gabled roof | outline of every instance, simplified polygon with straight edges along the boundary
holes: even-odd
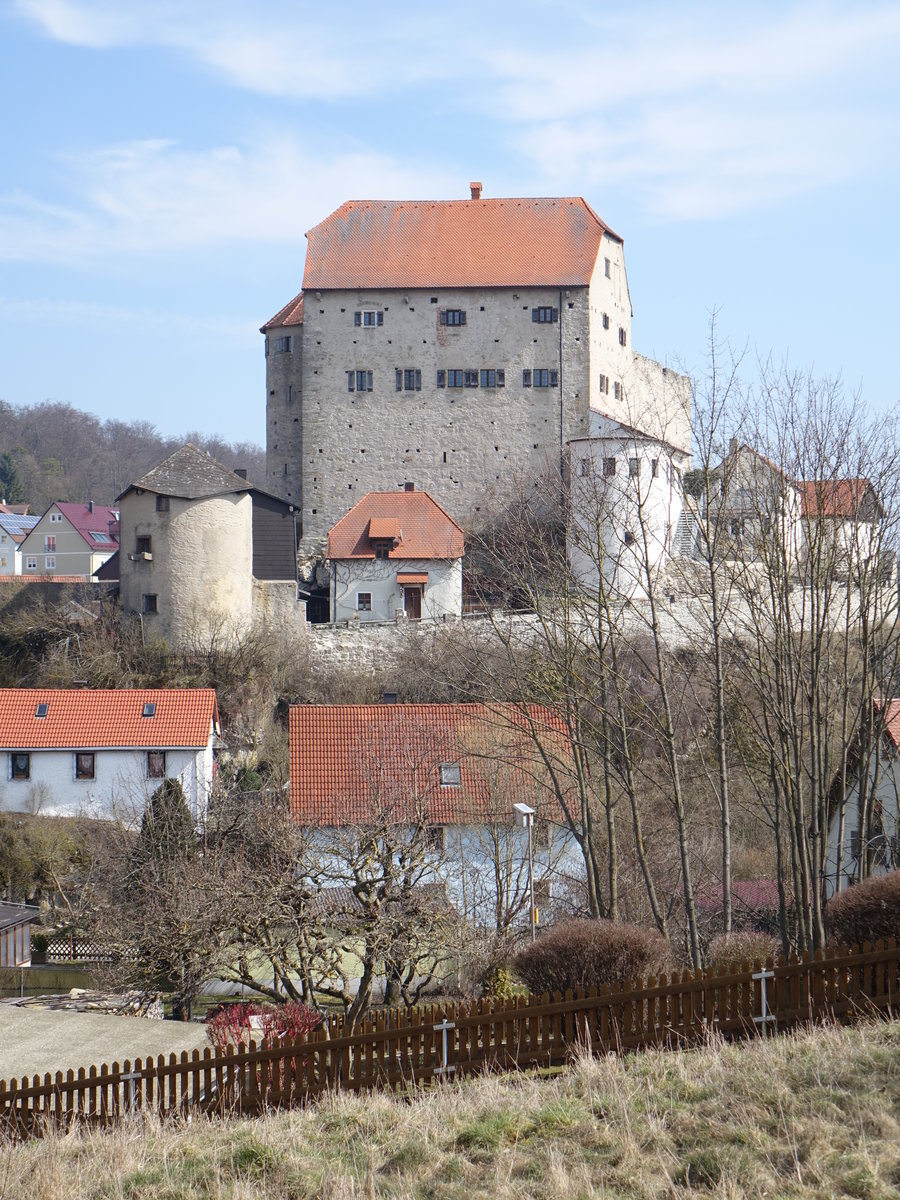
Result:
[[[0,529],[4,530],[16,543],[21,543],[28,534],[40,520],[38,516],[14,514],[4,511],[0,511]]]
[[[0,512],[8,514],[21,515],[28,515],[30,505],[28,503],[14,504],[0,503]]]
[[[873,520],[882,514],[882,508],[871,482],[863,477],[854,479],[801,481],[799,485],[802,496],[802,516],[807,519],[823,518]]]
[[[260,332],[265,333],[272,328],[287,326],[301,326],[303,322],[303,305],[304,299],[302,291],[261,327]]]
[[[327,555],[328,559],[373,559],[375,555],[373,539],[398,539],[389,551],[389,559],[455,559],[464,556],[464,540],[461,528],[426,491],[369,492],[329,530]]]
[[[0,902],[0,931],[20,926],[39,919],[40,909],[36,906],[4,902]]]
[[[140,489],[162,495],[185,499],[195,499],[251,491],[251,486],[247,480],[219,463],[211,456],[192,444],[187,443],[126,488],[116,500],[120,500],[133,489]]]
[[[56,508],[92,551],[111,553],[118,547],[118,511],[108,506],[96,504],[88,505],[66,502],[55,502],[47,511]]]
[[[582,198],[485,198],[474,200],[434,201],[348,201],[309,232],[303,290],[373,288],[585,286],[590,282],[604,233],[620,241]]]
[[[84,750],[111,748],[201,748],[208,744],[211,730],[219,725],[215,689],[125,689],[117,690],[0,688],[0,747],[15,750],[61,749]],[[152,716],[143,716],[146,705],[156,706]],[[37,717],[38,705],[47,706],[45,717]]]
[[[301,825],[338,826],[370,822],[380,815],[403,822],[420,812],[429,824],[481,824],[489,813],[499,821],[512,820],[512,803],[524,800],[544,816],[562,819],[557,803],[547,784],[546,769],[526,728],[531,719],[561,765],[572,759],[562,723],[550,710],[536,704],[525,710],[511,704],[382,704],[378,705],[300,705],[290,709],[290,790],[292,814]],[[459,765],[460,786],[441,785],[441,765]]]

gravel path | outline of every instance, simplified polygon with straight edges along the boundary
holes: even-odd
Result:
[[[0,1080],[28,1074],[62,1071],[128,1059],[201,1048],[208,1044],[204,1024],[154,1020],[140,1018],[26,1009],[0,1004]]]

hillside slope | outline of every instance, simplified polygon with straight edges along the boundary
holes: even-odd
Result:
[[[900,1022],[845,1029],[826,1028],[765,1042],[580,1062],[554,1079],[507,1077],[472,1080],[417,1097],[335,1097],[308,1110],[251,1121],[216,1121],[175,1128],[139,1121],[114,1133],[55,1137],[5,1151],[0,1169],[0,1196],[40,1200],[171,1197],[288,1200],[385,1196],[459,1200],[523,1198],[710,1196],[733,1197],[894,1197],[900,1192]]]

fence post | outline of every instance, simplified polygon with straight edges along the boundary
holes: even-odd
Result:
[[[449,1021],[445,1018],[441,1022],[434,1025],[434,1031],[442,1034],[442,1061],[441,1066],[434,1068],[434,1074],[443,1076],[455,1072],[456,1068],[455,1065],[450,1065],[448,1057],[448,1031],[456,1028],[456,1023]]]
[[[767,981],[776,977],[773,969],[764,969],[752,974],[752,979],[760,981],[761,999],[761,1014],[753,1017],[754,1023],[761,1028],[761,1032],[765,1035],[769,1022],[777,1027],[777,1016],[768,1012],[767,999]]]

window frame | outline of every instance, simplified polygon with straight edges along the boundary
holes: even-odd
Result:
[[[463,369],[447,369],[447,388],[462,389],[464,386],[464,375],[465,373]]]
[[[56,554],[50,554],[45,556],[44,567],[45,571],[56,571]]]
[[[158,593],[143,593],[141,597],[141,615],[158,615],[159,610],[158,603]]]
[[[37,555],[28,555],[25,559],[25,570],[37,570]]]
[[[275,339],[275,343],[274,350],[276,354],[288,353],[292,353],[292,345],[293,339],[292,335],[284,335]]]
[[[478,369],[464,369],[464,386],[467,388],[477,388],[479,385],[479,373]]]
[[[146,753],[146,767],[148,779],[167,779],[167,755],[165,750],[156,750],[148,749]],[[161,771],[159,768],[159,763],[161,759]],[[156,759],[156,765],[152,762]]]
[[[558,322],[558,309],[550,305],[532,307],[532,322],[544,324],[554,323]]]
[[[466,316],[466,310],[460,309],[444,309],[440,310],[439,319],[440,325],[450,327],[460,327],[467,325]]]
[[[603,458],[602,471],[603,478],[612,478],[616,476],[616,463],[617,461],[615,456],[606,456]]]
[[[439,779],[441,787],[461,787],[461,766],[459,761],[439,763]]]
[[[19,782],[26,782],[30,781],[31,752],[19,751],[10,751],[9,758],[9,777],[10,781]],[[24,772],[17,769],[16,760],[24,759]]]
[[[372,612],[372,592],[357,592],[356,597],[356,612]]]
[[[347,379],[347,390],[349,393],[360,392],[373,392],[373,371],[368,369],[350,369],[346,371]]]
[[[157,494],[156,499],[156,512],[161,513],[168,513],[170,510],[170,496]]]
[[[96,752],[76,751],[74,754],[74,781],[85,782],[95,781],[96,777]]]
[[[152,554],[152,535],[135,535],[135,554]]]
[[[640,475],[640,461],[639,457],[629,457],[628,461],[629,473],[629,478],[635,479],[639,479]]]

